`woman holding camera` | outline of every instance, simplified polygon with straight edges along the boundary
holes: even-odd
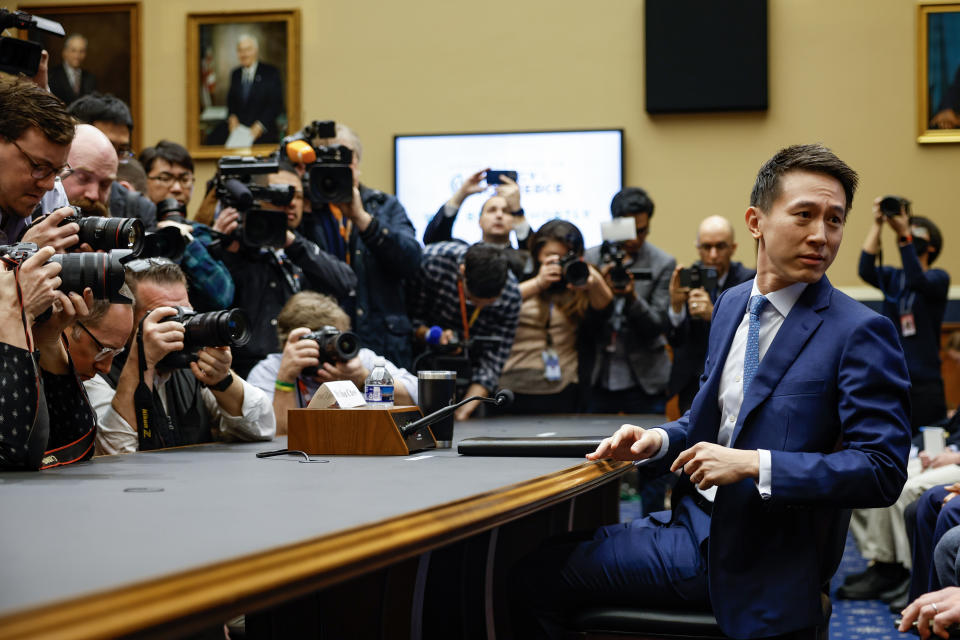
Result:
[[[613,294],[598,269],[583,260],[584,244],[582,235],[575,225],[563,220],[555,219],[544,224],[533,237],[530,247],[537,275],[519,284],[522,302],[514,344],[501,376],[500,385],[515,392],[515,401],[509,411],[516,413],[572,413],[578,410],[580,402],[578,387],[581,378],[578,353],[581,341],[598,329],[603,312],[613,300]]]

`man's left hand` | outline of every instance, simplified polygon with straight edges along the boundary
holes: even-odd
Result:
[[[190,363],[190,367],[197,380],[206,385],[214,385],[222,381],[230,372],[230,367],[232,363],[232,356],[229,347],[205,347],[198,352],[197,361]]]
[[[520,190],[518,184],[506,175],[501,175],[501,182],[496,189],[496,194],[506,200],[508,209],[511,213],[521,210],[520,197]]]
[[[57,296],[52,305],[52,313],[47,319],[33,326],[33,334],[37,343],[54,343],[58,342],[62,333],[79,320],[86,318],[94,302],[93,291],[89,287],[85,289],[82,297],[75,292],[71,292],[67,295],[60,291],[55,292]]]
[[[360,232],[365,231],[372,219],[371,215],[365,211],[360,195],[359,188],[355,185],[353,188],[353,196],[351,201],[346,203],[338,203],[338,206],[345,217],[352,221]]]
[[[345,362],[339,362],[335,364],[326,361],[318,370],[317,378],[321,383],[340,380],[351,380],[358,388],[362,389],[369,372],[363,365],[359,357],[355,357]]]
[[[953,624],[960,622],[960,587],[947,587],[938,591],[927,593],[919,597],[910,604],[901,612],[902,620],[898,629],[902,632],[909,632],[915,620],[919,634],[921,638],[928,638],[933,633],[942,638],[950,637],[947,628]]]
[[[671,473],[681,468],[690,478],[691,482],[699,488],[704,490],[714,486],[721,486],[734,483],[746,478],[759,478],[759,451],[735,449],[712,443],[700,442],[680,453],[671,466]]]
[[[708,293],[702,287],[690,290],[688,298],[688,309],[691,317],[707,321],[711,321],[713,310],[713,304]]]

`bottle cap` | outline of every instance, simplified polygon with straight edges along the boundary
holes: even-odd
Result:
[[[374,366],[377,367],[385,367],[385,358],[382,356],[377,356],[374,361]]]

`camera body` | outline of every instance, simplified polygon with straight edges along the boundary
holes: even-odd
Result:
[[[680,286],[692,289],[697,288],[704,288],[707,292],[711,292],[716,289],[718,282],[718,275],[716,269],[704,266],[698,262],[688,268],[684,268],[679,271],[678,277]]]
[[[125,283],[125,263],[135,256],[128,250],[116,249],[105,253],[54,254],[48,262],[55,262],[61,264],[61,271],[59,275],[62,281],[59,290],[65,293],[73,292],[82,295],[85,288],[90,287],[95,299],[106,300],[112,303],[128,304],[132,302],[132,297]],[[22,242],[12,245],[0,245],[0,258],[9,263],[20,264],[35,254],[39,248],[33,243]]]
[[[627,254],[621,243],[605,240],[601,246],[601,259],[604,264],[612,263],[613,265],[608,273],[611,285],[617,290],[623,290],[628,288],[631,284],[631,278],[629,273],[623,263]]]
[[[336,138],[336,126],[334,121],[313,121],[298,133],[285,139],[281,144],[291,162],[306,164],[308,169],[304,177],[304,191],[313,203],[323,204],[351,202],[353,197],[353,172],[350,166],[353,158],[352,150],[342,145],[315,145],[314,140],[324,140]]]
[[[276,157],[255,157],[229,156],[220,159],[215,184],[217,197],[223,207],[234,207],[240,214],[240,221],[234,237],[245,246],[255,248],[266,246],[281,247],[286,243],[287,217],[284,211],[265,210],[258,206],[264,201],[277,206],[287,206],[295,196],[295,189],[289,185],[260,186],[251,184],[252,176],[275,173],[280,169]]]
[[[879,206],[882,213],[887,217],[893,217],[901,214],[901,207],[909,217],[910,213],[910,206],[911,202],[908,199],[898,196],[889,195],[882,198]]]
[[[589,267],[582,257],[570,250],[566,255],[561,258],[559,263],[561,267],[563,278],[562,283],[568,283],[575,286],[582,286],[586,284],[589,278]]]
[[[328,325],[303,336],[299,340],[312,340],[316,342],[320,351],[319,357],[320,365],[328,362],[334,364],[347,361],[353,358],[358,354],[360,347],[359,338],[352,332],[342,332],[335,327]],[[311,376],[317,375],[319,367],[307,367],[302,370],[302,375]]]
[[[124,249],[132,251],[134,255],[138,255],[143,245],[145,232],[142,221],[136,218],[109,218],[98,216],[84,216],[78,207],[72,207],[75,211],[74,215],[64,218],[58,226],[62,227],[73,222],[80,226],[78,234],[79,240],[78,245],[88,243],[94,251],[108,251],[114,249]],[[69,250],[76,248],[72,246]]]
[[[233,309],[201,313],[182,307],[175,307],[177,314],[162,319],[161,322],[174,321],[184,324],[184,346],[182,350],[169,353],[158,362],[158,366],[169,369],[189,367],[189,363],[197,360],[197,353],[201,348],[227,346],[233,347],[245,345],[251,337],[248,318],[241,309]]]
[[[14,75],[22,74],[28,77],[36,76],[42,56],[43,47],[40,43],[11,37],[0,36],[0,71]],[[35,29],[63,37],[65,32],[61,24],[55,21],[37,16],[32,16],[22,11],[11,12],[3,7],[0,11],[0,33],[11,27],[22,30]]]

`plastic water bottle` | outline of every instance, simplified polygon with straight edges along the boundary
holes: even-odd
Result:
[[[394,382],[392,377],[385,367],[385,361],[383,357],[377,357],[374,363],[374,367],[365,381],[365,400],[368,405],[379,408],[389,408],[394,406]]]

